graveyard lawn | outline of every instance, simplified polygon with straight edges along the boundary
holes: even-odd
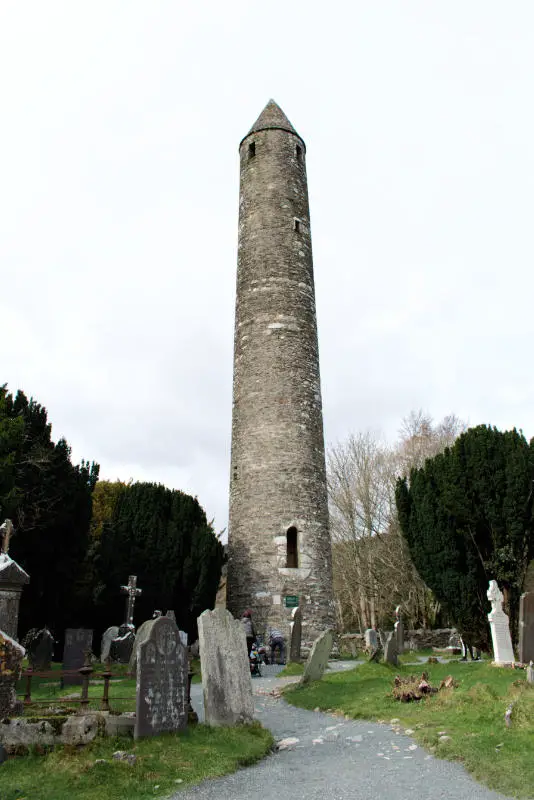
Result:
[[[494,667],[489,662],[465,663],[456,661],[443,664],[425,664],[395,667],[383,664],[367,663],[347,672],[327,674],[321,680],[304,687],[289,686],[284,692],[285,699],[297,706],[312,710],[317,708],[336,714],[388,723],[396,717],[401,727],[413,730],[413,738],[436,757],[460,761],[475,778],[493,789],[518,798],[534,798],[534,760],[532,756],[532,743],[534,739],[534,684],[526,684],[525,671]],[[456,689],[444,690],[419,702],[403,703],[393,699],[392,690],[395,675],[408,676],[412,674],[420,675],[423,670],[427,672],[431,686],[438,686],[443,678],[451,674],[460,684]],[[505,724],[505,713],[511,701],[515,701],[509,729]],[[450,736],[449,740],[440,740],[440,735]]]
[[[136,741],[132,739],[100,739],[81,749],[61,747],[45,755],[33,755],[10,759],[0,767],[0,797],[4,800],[75,800],[144,800],[148,798],[166,798],[178,790],[206,779],[221,776],[253,763],[265,756],[273,745],[272,735],[257,723],[229,728],[210,728],[203,725],[193,726],[181,734],[168,734]],[[136,763],[131,766],[124,761],[114,760],[111,755],[118,749],[136,755]]]

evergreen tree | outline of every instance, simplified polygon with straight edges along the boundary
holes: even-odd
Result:
[[[506,432],[482,425],[465,431],[443,454],[427,460],[422,468],[411,470],[409,479],[398,479],[396,498],[400,526],[418,572],[450,614],[468,640],[487,649],[489,642],[487,587],[490,579],[496,579],[504,592],[514,631],[516,626],[518,603],[529,561],[534,551],[533,510],[534,449],[516,429]]]
[[[78,624],[74,591],[76,582],[87,548],[91,509],[91,494],[98,477],[98,465],[83,462],[76,467],[70,462],[71,451],[64,438],[55,443],[51,439],[51,425],[48,421],[46,409],[20,392],[13,398],[4,385],[0,390],[0,509],[3,516],[13,519],[16,531],[10,546],[10,555],[30,574],[30,584],[23,590],[19,620],[19,632],[24,633],[28,628],[47,624],[60,639],[67,624]]]
[[[104,523],[101,540],[98,567],[100,590],[97,599],[97,611],[101,629],[123,621],[125,598],[120,593],[120,586],[126,584],[129,573],[138,575],[138,585],[143,591],[135,605],[135,620],[137,624],[151,617],[155,609],[175,611],[178,625],[192,637],[196,637],[196,618],[204,609],[213,607],[220,578],[224,550],[197,499],[176,490],[170,490],[159,484],[135,483],[118,494],[110,521]]]

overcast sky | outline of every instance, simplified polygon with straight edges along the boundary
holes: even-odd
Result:
[[[25,392],[47,407],[55,439],[64,436],[73,447],[73,460],[94,459],[101,464],[101,477],[157,481],[196,495],[219,531],[226,526],[230,447],[232,358],[238,202],[238,144],[271,96],[278,102],[306,142],[311,211],[326,440],[332,443],[370,427],[393,439],[408,411],[422,407],[437,419],[452,411],[472,424],[489,423],[534,435],[533,270],[534,171],[534,4],[532,0],[354,1],[245,3],[172,0],[66,2],[3,0],[0,5],[0,316],[0,382]]]

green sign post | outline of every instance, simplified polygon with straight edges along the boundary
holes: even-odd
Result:
[[[285,607],[288,608],[294,608],[298,607],[299,603],[299,599],[298,596],[288,595],[290,596],[285,596]]]

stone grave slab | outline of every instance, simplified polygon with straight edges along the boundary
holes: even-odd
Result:
[[[291,662],[300,663],[301,658],[302,624],[302,612],[300,607],[298,607],[293,609],[291,616],[290,631],[290,638],[289,661]]]
[[[135,738],[157,735],[161,733],[182,730],[187,726],[188,716],[188,660],[187,651],[181,642],[178,629],[174,621],[162,616],[152,620],[146,638],[139,644],[138,651],[136,694],[136,717],[134,733]]]
[[[110,656],[110,653],[112,641],[118,636],[119,628],[118,626],[110,626],[104,632],[102,636],[101,643],[100,660],[103,664]]]
[[[492,609],[488,616],[492,638],[495,663],[513,663],[515,660],[511,639],[509,624],[509,619],[502,609],[503,597],[496,580],[491,580],[487,594],[488,599],[491,603]]]
[[[386,640],[384,648],[384,660],[388,663],[398,667],[398,660],[397,637],[395,631],[388,634]]]
[[[112,640],[110,648],[110,656],[113,661],[124,664],[128,664],[131,657],[135,641],[135,630],[131,624],[124,624],[119,627],[118,635]]]
[[[304,673],[300,681],[301,686],[313,681],[320,680],[324,673],[332,650],[333,642],[333,631],[329,629],[323,632],[314,642],[305,667]]]
[[[36,671],[47,671],[51,669],[51,663],[53,658],[55,642],[51,633],[47,628],[38,630],[34,630],[26,648],[27,655],[30,667]]]
[[[203,612],[198,619],[199,643],[206,724],[217,726],[252,722],[254,713],[251,676],[244,628],[240,620],[235,620],[227,609],[218,608]]]
[[[20,677],[22,669],[22,663],[25,653],[25,649],[6,633],[0,630],[0,721],[13,713],[18,704],[16,696],[16,682]]]
[[[128,673],[134,677],[137,673],[137,665],[139,650],[139,646],[149,637],[155,618],[143,622],[137,631],[129,662],[129,666]]]
[[[65,632],[65,639],[63,657],[63,670],[78,670],[84,665],[85,657],[85,652],[92,649],[93,629],[71,628],[67,628]],[[62,678],[62,686],[77,685],[82,685],[82,675],[65,675]]]
[[[519,624],[519,661],[522,663],[528,663],[534,660],[534,590],[521,595],[520,601]]]

